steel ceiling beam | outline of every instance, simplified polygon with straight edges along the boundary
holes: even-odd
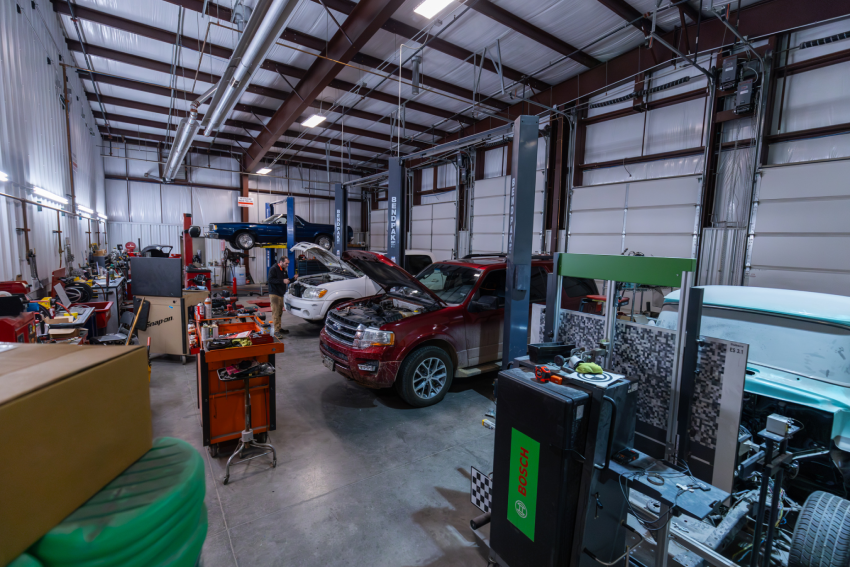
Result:
[[[158,85],[96,72],[92,73],[86,70],[77,70],[80,77],[86,80],[92,80],[92,74],[98,83],[110,84],[124,88],[146,92],[166,97],[172,97],[172,89]],[[381,116],[373,113],[345,107],[337,107],[337,111],[341,113],[347,110],[349,116],[384,124],[392,125],[392,120],[388,117]],[[274,115],[274,111],[267,108],[242,104],[238,104],[234,110],[269,117]],[[408,122],[406,125],[408,129],[413,131],[434,133],[434,135],[448,135],[448,132],[434,130],[425,126]],[[175,96],[187,101],[193,100],[198,97],[196,93],[174,89]],[[309,105],[313,108],[329,108],[327,104],[314,101]],[[354,133],[354,128],[344,128],[349,132]],[[415,145],[426,142],[418,141],[408,145]],[[428,147],[434,145],[425,143]],[[403,141],[403,145],[408,143]]]
[[[603,5],[627,22],[631,22],[634,27],[647,35],[652,28],[652,21],[640,13],[625,0],[597,0]],[[656,30],[662,33],[667,33],[661,27],[656,24]]]
[[[78,18],[166,43],[173,46],[177,41],[177,34],[151,26],[81,6],[76,6],[75,13]],[[206,53],[229,60],[233,51],[229,48],[208,42],[204,45],[200,39],[181,36],[180,41],[183,48]],[[441,118],[450,118],[469,125],[475,121],[472,117],[459,116],[452,111],[402,98],[408,109],[425,113]],[[267,59],[259,67],[265,70],[299,79],[304,77],[308,70]],[[398,96],[380,91],[364,89],[364,96],[393,105],[398,105]],[[356,85],[343,80],[334,79],[326,86],[346,91],[355,89]],[[53,0],[54,11],[67,16],[71,15],[67,4],[58,0]],[[190,75],[186,69],[187,75],[193,77],[195,73],[192,69]]]
[[[172,70],[171,64],[141,57],[114,50],[86,44],[82,46],[78,41],[66,39],[66,44],[71,52],[83,52],[84,46],[86,51],[97,56],[143,68],[170,74]],[[250,85],[247,90],[252,93],[283,101],[289,96],[288,92],[256,85]],[[221,77],[213,74],[198,72],[198,79],[205,83],[216,84]],[[172,69],[181,77],[194,77],[194,70],[178,66]],[[318,108],[330,107],[332,103],[325,101],[315,101],[313,107]],[[427,126],[410,123],[411,129],[421,128],[417,131],[425,131]],[[268,110],[266,116],[270,116],[274,113]],[[370,133],[371,137],[375,137],[375,133]],[[360,117],[355,115],[354,110],[351,116]],[[358,129],[362,132],[369,132],[366,130]],[[188,97],[193,100],[195,95]],[[349,132],[353,133],[350,127]]]
[[[472,52],[442,39],[434,39],[428,45],[438,51],[460,60],[466,60],[471,58]],[[281,38],[306,47],[320,51],[324,51],[325,41],[318,38],[313,38],[302,33],[286,30]],[[391,18],[381,27],[386,31],[411,39],[418,34],[420,30]],[[232,14],[231,9],[211,1],[208,3],[206,15],[220,19],[230,21]],[[326,6],[348,16],[357,4],[348,0],[323,0]],[[164,0],[170,3],[201,13],[203,9],[204,0]],[[520,81],[524,76],[522,72],[503,66],[504,75],[514,81]],[[532,79],[532,87],[539,91],[549,86],[542,81]],[[372,66],[367,60],[361,58],[365,55],[361,53],[352,58],[352,61]],[[492,62],[486,62],[485,69],[493,73],[497,72]],[[430,86],[461,96],[458,91],[453,91],[438,87],[436,83],[431,82]],[[406,79],[410,79],[410,71],[406,69],[402,72]],[[491,100],[485,103],[490,106],[497,103]],[[318,4],[322,4],[317,0],[312,0]],[[503,111],[503,107],[495,107]],[[430,85],[427,81],[422,84]],[[393,72],[398,73],[396,68]],[[498,102],[500,106],[504,103]]]
[[[650,49],[642,45],[621,54],[606,62],[605,66],[594,68],[572,77],[552,87],[551,91],[540,93],[532,97],[535,101],[549,105],[570,106],[604,90],[608,86],[620,84],[625,81],[634,81],[636,74],[661,69],[672,63],[678,57],[658,42],[654,42]],[[850,15],[850,3],[831,0],[807,0],[806,10],[800,10],[798,0],[766,0],[741,8],[738,29],[741,35],[751,38],[760,38]],[[703,18],[700,33],[700,49],[703,53],[732,43],[731,34],[717,18]],[[462,133],[453,133],[443,141],[447,141],[493,128],[493,120],[487,117]],[[525,102],[515,103],[510,111],[512,115],[519,115]],[[677,34],[671,31],[664,35],[665,40],[675,43]],[[689,25],[689,33],[693,35],[697,25]]]
[[[295,87],[296,96],[290,96],[283,104],[267,124],[267,129],[261,133],[248,151],[247,170],[252,173],[261,165],[263,158],[280,134],[288,129],[318,95],[331,83],[347,61],[351,59],[394,13],[404,0],[361,0],[342,25],[345,32],[337,31],[328,43],[326,52],[329,59],[320,58],[315,60],[306,74]]]
[[[586,67],[591,68],[601,64],[600,61],[557,37],[531,24],[523,19],[492,3],[487,0],[478,0],[469,3],[472,9],[505,26],[560,54],[568,57]]]
[[[462,61],[467,61],[472,65],[473,52],[440,38],[435,38],[429,40],[428,47]],[[390,18],[383,24],[382,29],[391,33],[410,39],[420,35],[421,30],[397,20]],[[515,69],[502,65],[503,75],[513,81],[527,82],[536,91],[546,90],[552,86],[539,79],[527,79],[527,75]],[[323,0],[328,7],[349,16],[358,4],[350,0]],[[493,73],[499,73],[492,61],[485,60],[483,69]],[[318,4],[318,0],[312,0]]]
[[[124,129],[111,128],[111,137],[103,125],[98,124],[98,128],[106,139],[121,140],[133,140],[161,142],[167,142],[170,138],[163,135]],[[196,140],[191,144],[197,153],[204,153],[216,151],[222,156],[237,158],[246,152],[238,146],[230,146],[223,144],[210,143]],[[284,155],[279,159],[278,163],[306,164],[314,168],[326,170],[326,161],[298,156],[290,156]],[[377,169],[360,167],[354,168],[347,167],[331,166],[331,170],[343,171],[374,173]]]
[[[323,53],[326,45],[326,40],[297,31],[286,29],[280,37],[285,41]],[[425,75],[421,75],[421,84],[426,87],[454,95],[458,97],[471,100],[472,96],[472,91],[457,85]],[[383,72],[394,75],[398,75],[398,65],[385,65],[384,61],[376,57],[360,52],[351,58],[353,62],[375,69],[381,68]],[[230,8],[208,1],[206,8],[206,15],[227,21],[231,21],[232,13]],[[166,2],[203,14],[204,0],[165,0]],[[509,103],[491,99],[484,104],[498,110],[503,110],[509,107]],[[402,68],[402,77],[406,80],[413,80],[411,69]]]
[[[157,121],[112,113],[105,114],[99,111],[93,111],[93,116],[98,119],[154,128],[167,131],[177,130],[177,124]],[[320,148],[301,145],[292,145],[286,142],[277,142],[273,148],[280,150],[286,148],[290,151],[311,153],[326,156],[325,148]],[[247,135],[242,135],[224,132],[219,132],[215,139],[231,140],[245,144],[253,143],[253,138]],[[331,161],[337,161],[347,158],[347,154],[341,158],[339,152],[331,152]],[[352,160],[360,160],[372,157],[358,154],[352,154]],[[386,160],[375,160],[376,165],[386,167]]]
[[[125,108],[140,110],[158,114],[167,115],[169,110],[167,107],[133,101],[111,96],[100,96],[104,104]],[[225,120],[225,125],[255,131],[260,131],[264,127],[259,123],[249,122],[232,119]],[[346,147],[374,154],[380,154],[385,148],[354,142],[345,142]],[[318,136],[312,140],[319,143],[330,143],[337,153],[341,139]],[[171,112],[179,118],[188,116],[190,112],[176,108]],[[86,96],[89,101],[97,101],[96,93],[86,92]],[[283,136],[296,137],[301,133],[290,130],[285,132]],[[199,119],[203,119],[203,114],[199,114]],[[378,138],[385,142],[387,138]]]

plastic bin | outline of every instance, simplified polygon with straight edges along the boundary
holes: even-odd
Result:
[[[111,312],[113,304],[111,300],[106,302],[83,302],[71,304],[71,307],[76,306],[85,306],[95,308],[96,322],[97,328],[106,328],[107,324],[111,317]]]

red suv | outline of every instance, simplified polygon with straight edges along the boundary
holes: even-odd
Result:
[[[501,362],[506,266],[504,257],[495,256],[434,263],[414,277],[387,258],[374,252],[346,251],[342,258],[363,272],[384,290],[382,294],[349,302],[330,311],[320,335],[320,348],[325,366],[367,387],[384,388],[393,385],[404,400],[416,407],[428,406],[443,400],[455,375],[471,375],[478,372],[463,370]],[[532,261],[530,299],[534,303],[545,302],[547,277],[552,268],[551,258]],[[565,306],[577,308],[581,297],[596,293],[596,283],[589,280],[575,280],[564,286]]]

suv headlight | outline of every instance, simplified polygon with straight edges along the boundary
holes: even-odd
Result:
[[[394,344],[394,333],[390,331],[384,331],[377,329],[366,328],[361,325],[356,332],[352,347],[355,348],[367,348],[375,346],[390,346]]]
[[[308,299],[316,299],[321,298],[325,296],[328,290],[324,288],[311,288],[304,290],[301,298]]]

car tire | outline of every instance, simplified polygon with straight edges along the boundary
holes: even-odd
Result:
[[[245,250],[249,250],[255,246],[256,240],[254,236],[250,232],[244,231],[246,232],[241,232],[235,235],[233,242],[233,245],[238,249]]]
[[[326,250],[331,250],[333,244],[333,240],[331,236],[322,234],[315,239],[315,243],[320,246]]]
[[[415,350],[404,359],[395,382],[396,390],[403,400],[413,407],[425,407],[433,405],[441,401],[446,395],[451,386],[454,372],[451,356],[444,349],[434,346],[426,346]]]
[[[799,515],[790,547],[788,567],[846,567],[850,566],[850,524],[847,520],[850,515],[850,501],[829,493],[818,491],[811,494],[806,501]]]

